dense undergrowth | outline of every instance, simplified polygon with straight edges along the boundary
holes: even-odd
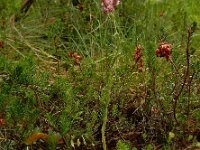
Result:
[[[116,149],[120,150],[139,149],[186,149],[199,148],[200,142],[200,39],[199,25],[200,21],[199,0],[122,0],[112,13],[105,14],[102,10],[100,1],[79,0],[35,0],[27,12],[22,12],[22,0],[15,1],[9,0],[1,0],[0,9],[0,145],[2,149]]]

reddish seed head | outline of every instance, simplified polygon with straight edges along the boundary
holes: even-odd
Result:
[[[135,61],[138,62],[142,56],[142,46],[140,44],[136,46],[136,48],[133,58],[134,56]]]
[[[74,58],[80,60],[81,58],[81,56],[80,55],[76,55],[75,57],[74,55]]]
[[[74,54],[74,52],[69,52],[68,55],[71,59],[72,58]]]
[[[68,55],[69,57],[74,59],[74,64],[76,65],[80,65],[81,60],[82,58],[78,53],[74,52],[69,52]]]
[[[6,124],[4,119],[0,119],[0,126],[3,125],[5,125]]]
[[[133,55],[133,58],[137,64],[137,67],[140,72],[142,72],[144,69],[143,70],[144,66],[144,62],[142,58],[142,51],[143,49],[141,45],[139,43],[136,47],[135,52]]]
[[[165,57],[167,61],[169,61],[171,54],[171,48],[172,48],[171,44],[165,42],[161,42],[159,45],[158,49],[156,51],[156,56],[159,57]]]

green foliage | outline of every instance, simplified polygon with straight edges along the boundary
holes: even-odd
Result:
[[[117,150],[130,150],[130,148],[129,144],[124,142],[125,141],[119,140],[117,144]]]
[[[167,0],[133,0],[121,1],[113,13],[107,14],[102,12],[100,1],[81,0],[77,1],[62,0],[34,1],[26,14],[18,21],[13,20],[13,16],[18,15],[23,1],[1,0],[0,10],[0,125],[2,138],[12,141],[11,149],[43,149],[47,147],[51,149],[61,148],[66,149],[116,149],[120,150],[137,149],[154,149],[158,147],[162,149],[184,149],[196,144],[198,139],[200,115],[199,106],[200,87],[199,34],[199,1]],[[170,60],[156,56],[156,51],[161,41],[171,44]],[[27,137],[37,130],[44,136],[48,135],[49,139],[40,139],[30,146],[23,144]],[[141,61],[136,60],[138,44],[142,46],[142,54],[138,57]],[[55,135],[59,135],[59,139],[56,139]]]

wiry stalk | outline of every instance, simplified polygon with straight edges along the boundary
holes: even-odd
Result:
[[[179,98],[184,88],[188,81],[190,73],[190,46],[192,35],[196,27],[196,24],[193,24],[192,27],[191,26],[188,30],[187,42],[186,49],[186,69],[184,74],[184,78],[182,84],[178,93],[174,95],[173,99],[174,103],[174,109],[173,107],[174,117],[175,121],[178,123],[176,116],[176,112],[177,104]],[[189,105],[190,97],[190,87],[188,87],[188,93],[189,91],[188,98],[188,103]]]

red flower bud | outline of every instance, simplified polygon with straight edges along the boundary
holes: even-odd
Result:
[[[165,42],[161,42],[159,45],[158,49],[156,51],[156,56],[159,57],[165,57],[168,62],[171,56],[171,48],[172,48],[171,44]]]

